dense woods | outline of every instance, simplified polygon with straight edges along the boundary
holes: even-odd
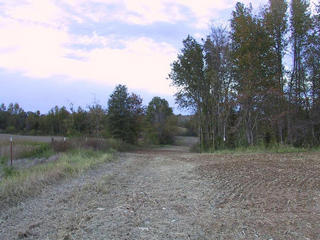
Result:
[[[175,96],[177,102],[181,107],[191,109],[196,113],[199,132],[201,150],[210,151],[227,147],[233,147],[259,145],[269,146],[279,144],[288,144],[296,146],[309,147],[320,144],[320,107],[319,103],[320,77],[320,3],[312,13],[309,2],[304,0],[293,0],[289,3],[284,0],[269,0],[268,4],[255,15],[251,5],[247,6],[238,2],[232,14],[230,28],[225,29],[213,27],[209,36],[200,42],[189,35],[183,42],[183,47],[178,55],[177,60],[172,63],[172,69],[169,77],[178,89]]]
[[[57,106],[53,108],[46,114],[41,114],[39,111],[35,112],[25,112],[17,103],[6,106],[3,103],[0,107],[0,132],[25,134],[34,135],[55,135],[77,137],[84,136],[114,138],[119,139],[127,143],[136,144],[140,138],[145,142],[153,144],[164,144],[173,143],[176,125],[177,121],[167,101],[158,97],[154,97],[147,107],[143,106],[141,97],[133,93],[128,93],[127,87],[123,85],[117,85],[110,97],[106,108],[96,102],[84,109],[79,106],[76,111],[72,104],[69,108]]]

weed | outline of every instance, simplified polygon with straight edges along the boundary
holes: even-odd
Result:
[[[50,145],[46,143],[40,143],[30,150],[22,153],[20,156],[22,158],[48,158],[53,155],[54,155],[54,152]]]
[[[7,164],[7,158],[5,157],[0,157],[0,166],[6,166]]]
[[[11,166],[4,166],[3,169],[3,174],[5,178],[6,178],[17,175],[20,173],[13,167]]]
[[[221,149],[213,151],[209,151],[205,152],[205,153],[224,154],[229,154],[256,153],[294,153],[305,152],[316,151],[320,151],[320,149],[316,148],[298,148],[291,145],[285,145],[277,144],[279,145],[275,145],[268,147],[262,146],[256,145],[258,146],[240,147],[232,149]],[[199,144],[194,144],[196,145],[191,146],[190,151],[191,152],[199,152],[200,150]]]
[[[86,170],[105,162],[109,161],[113,159],[113,155],[109,153],[96,152],[94,151],[77,150],[64,154],[56,161],[34,166],[30,168],[17,171],[13,169],[7,169],[7,177],[0,182],[0,208],[6,205],[11,205],[18,202],[24,198],[29,196],[33,196],[38,193],[44,186],[58,181],[69,176],[80,174]]]

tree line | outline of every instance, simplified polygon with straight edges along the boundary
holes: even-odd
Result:
[[[72,104],[68,110],[65,106],[61,107],[56,106],[50,110],[47,114],[42,114],[38,111],[34,112],[30,111],[26,112],[16,103],[12,103],[7,106],[0,104],[0,132],[36,135],[83,136],[102,137],[110,137],[120,139],[125,142],[133,144],[137,143],[140,138],[146,142],[154,144],[166,144],[173,143],[177,120],[173,113],[172,109],[166,100],[159,97],[154,97],[147,106],[143,106],[141,97],[134,93],[129,93],[126,85],[117,85],[107,103],[107,109],[98,103],[94,103],[85,109],[80,107],[75,110]]]
[[[238,2],[233,10],[229,28],[212,27],[211,32],[206,38],[199,41],[189,35],[183,42],[183,47],[171,67],[171,72],[169,76],[177,90],[175,95],[176,101],[181,107],[191,109],[196,112],[201,149],[207,151],[228,147],[233,147],[257,145],[287,144],[308,147],[319,145],[320,139],[320,2],[312,12],[309,2],[305,0],[293,0],[289,3],[284,0],[269,0],[268,4],[256,14],[251,6]]]

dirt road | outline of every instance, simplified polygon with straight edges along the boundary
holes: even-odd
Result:
[[[137,239],[304,239],[320,239],[320,162],[319,154],[293,154],[219,155],[202,155],[187,153],[183,147],[177,147],[158,150],[120,154],[117,160],[90,171],[79,177],[48,187],[36,198],[26,200],[18,206],[6,210],[0,213],[0,239],[126,239],[130,240]]]

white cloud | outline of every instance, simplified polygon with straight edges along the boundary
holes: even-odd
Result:
[[[171,22],[186,20],[192,15],[196,20],[194,24],[200,28],[206,27],[211,17],[223,10],[232,8],[236,1],[232,0],[215,1],[209,0],[201,0],[197,1],[189,0],[81,0],[0,0],[0,4],[2,12],[0,16],[0,68],[15,72],[19,72],[25,76],[32,78],[50,78],[56,76],[64,76],[67,81],[85,80],[112,85],[119,83],[125,84],[134,89],[142,89],[155,93],[171,94],[172,91],[166,78],[170,70],[170,63],[176,58],[177,50],[167,43],[159,43],[152,39],[144,37],[136,38],[132,37],[127,40],[120,40],[114,36],[102,36],[95,33],[88,35],[73,35],[68,32],[70,21],[85,22],[87,17],[99,21],[123,21],[133,24],[150,24],[158,21]],[[75,44],[94,46],[84,49],[76,49],[71,46]],[[66,3],[72,9],[72,13],[63,7]],[[109,3],[117,6],[107,12]],[[111,46],[116,43],[122,47],[115,49]],[[257,6],[265,1],[254,1]],[[189,12],[183,10],[181,6],[188,8]],[[103,5],[93,7],[98,3]]]
[[[54,1],[50,0],[27,0],[23,1],[19,0],[12,0],[8,1],[4,0],[0,0],[2,11],[4,15],[21,23],[29,23],[40,24],[49,26],[54,27],[62,27],[65,23],[65,19],[70,16],[61,8],[56,5]]]
[[[125,41],[117,40],[123,47],[118,49],[113,49],[109,44],[115,42],[115,37],[110,37],[100,36],[95,33],[89,36],[83,36],[71,35],[66,29],[27,22],[22,23],[18,20],[8,19],[2,18],[0,30],[0,68],[15,72],[19,72],[25,76],[31,78],[48,78],[58,76],[63,76],[66,81],[75,81],[82,80],[111,85],[122,83],[133,89],[143,89],[155,93],[172,94],[166,79],[167,75],[170,70],[170,62],[176,57],[176,50],[168,44],[164,43],[158,43],[151,39],[147,38],[134,38]],[[72,44],[93,45],[98,47],[87,50],[71,48]]]
[[[220,17],[221,11],[233,8],[238,0],[221,0],[217,1],[209,0],[201,0],[197,1],[191,0],[85,0],[61,0],[63,1],[71,6],[80,16],[85,17],[97,22],[112,20],[122,21],[131,24],[147,25],[157,22],[162,22],[175,23],[179,21],[185,21],[192,20],[192,26],[202,29],[206,29],[212,18]],[[262,3],[264,3],[268,0],[256,0],[253,5],[258,6]],[[103,4],[106,8],[96,7],[96,3]],[[116,8],[108,9],[109,5],[116,5]],[[245,0],[244,3],[249,3],[251,0]]]

